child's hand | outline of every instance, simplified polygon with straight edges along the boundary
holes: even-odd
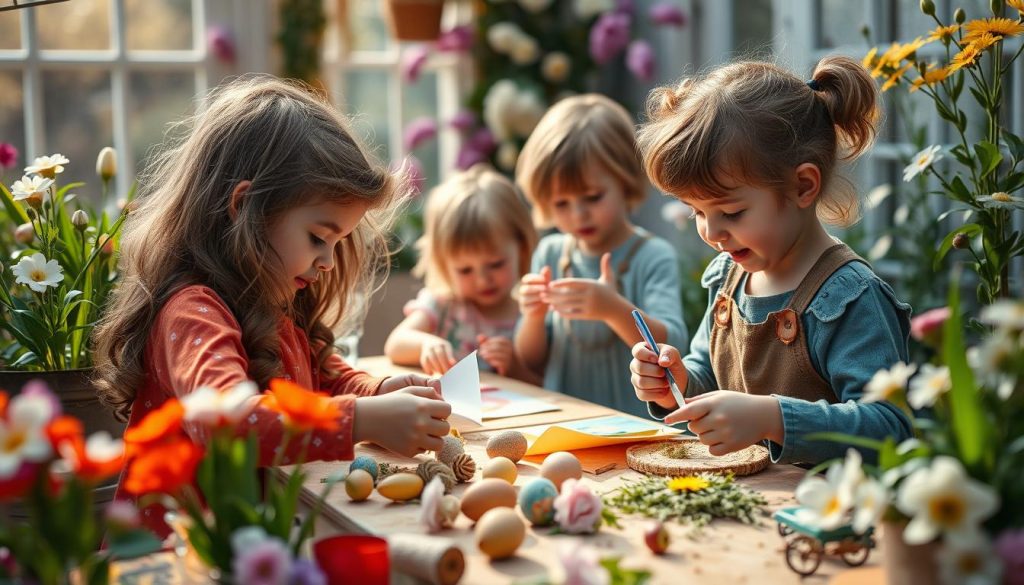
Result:
[[[441,338],[437,338],[423,344],[421,349],[420,362],[421,368],[429,375],[435,375],[444,374],[449,369],[457,363],[451,343]]]
[[[369,440],[399,454],[410,457],[420,452],[438,450],[443,446],[442,438],[451,431],[447,419],[451,412],[451,405],[441,400],[437,400],[435,390],[428,387],[408,387],[388,394],[357,399],[353,432],[353,441]]]
[[[743,392],[719,390],[692,397],[682,407],[665,418],[666,425],[689,420],[689,429],[698,435],[699,440],[708,447],[712,455],[721,456],[744,448],[767,438],[782,444],[782,420],[781,409],[777,400],[771,396],[747,394]]]
[[[417,374],[405,374],[405,375],[389,377],[381,384],[378,395],[394,392],[410,386],[429,387],[435,390],[437,399],[442,399],[441,392],[440,380],[436,378],[431,378]]]
[[[639,399],[646,402],[653,402],[666,409],[676,409],[679,405],[671,393],[665,371],[668,367],[680,390],[685,392],[688,382],[688,375],[678,350],[673,346],[666,344],[659,344],[660,355],[654,353],[644,340],[632,346],[632,354],[634,358],[630,363],[631,382]]]
[[[505,376],[512,368],[515,358],[515,354],[513,344],[511,340],[502,336],[489,337],[482,335],[478,335],[479,353],[482,359],[493,367],[499,375]]]
[[[523,316],[543,316],[548,310],[548,304],[545,299],[551,279],[551,269],[545,265],[539,274],[531,273],[524,275],[521,280],[518,294],[520,311]]]
[[[601,259],[601,273],[598,279],[567,278],[557,280],[551,283],[545,299],[554,311],[569,319],[605,320],[614,308],[619,297],[615,278],[611,263],[611,253],[605,253]]]

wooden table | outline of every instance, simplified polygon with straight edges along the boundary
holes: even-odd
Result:
[[[552,535],[550,528],[528,529],[526,539],[514,558],[491,563],[475,546],[471,520],[461,515],[453,528],[439,534],[456,542],[466,555],[467,565],[461,584],[496,584],[546,577],[553,582],[561,582],[562,575],[557,555],[559,544],[576,538],[597,549],[602,557],[621,557],[623,566],[651,570],[653,583],[781,583],[824,584],[847,568],[841,560],[827,556],[814,576],[802,579],[786,566],[783,554],[785,544],[769,516],[758,527],[727,520],[714,521],[697,537],[690,536],[690,528],[675,522],[666,523],[673,539],[667,555],[655,556],[644,546],[642,532],[645,518],[621,517],[622,529],[603,526],[598,534],[587,536]],[[317,527],[317,537],[337,533],[363,533],[385,536],[402,533],[426,534],[418,521],[419,505],[391,503],[375,492],[366,502],[351,502],[340,485],[330,494]],[[464,433],[467,451],[478,462],[478,470],[486,460],[485,445],[491,431],[615,414],[616,411],[510,379],[484,373],[481,382],[557,402],[562,411],[485,422],[484,428]],[[775,465],[762,472],[738,481],[762,493],[768,502],[769,513],[783,506],[794,505],[793,492],[805,471],[790,465]],[[339,469],[347,469],[348,462],[318,462],[305,465],[307,475],[303,497],[306,505],[312,505],[324,486],[321,480]],[[638,472],[619,467],[599,475],[584,474],[584,480],[599,494],[610,492],[628,480],[642,477]],[[360,444],[356,449],[357,454],[368,454],[379,460],[412,467],[429,456],[423,454],[412,460],[395,455],[373,445]],[[374,374],[398,374],[409,370],[393,366],[381,358],[360,359],[358,366]],[[539,474],[537,464],[523,461],[518,465],[519,477],[515,485],[520,486]],[[880,549],[873,550],[867,566],[877,566],[881,561]],[[459,484],[453,492],[461,497],[468,484]]]

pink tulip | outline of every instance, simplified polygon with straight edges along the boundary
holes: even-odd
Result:
[[[673,3],[669,2],[663,2],[651,7],[649,11],[649,15],[652,22],[656,25],[682,27],[686,25],[687,21],[687,17],[681,8]]]
[[[622,52],[629,42],[630,36],[631,17],[626,13],[611,11],[601,15],[591,29],[589,39],[589,53],[597,64],[605,64]]]
[[[433,119],[422,117],[414,120],[407,125],[403,135],[403,143],[407,152],[411,152],[424,143],[436,137],[437,133],[437,126]]]
[[[214,25],[208,28],[207,36],[207,40],[210,52],[220,61],[223,63],[231,64],[235,62],[236,55],[235,44],[233,36],[228,28],[220,25]]]
[[[5,142],[6,143],[0,143],[0,169],[8,169],[16,166],[19,152],[13,145]]]
[[[911,335],[916,339],[924,343],[931,343],[936,341],[941,334],[943,325],[950,315],[950,307],[942,307],[927,311],[911,319]]]
[[[642,40],[636,40],[631,43],[627,50],[626,61],[627,67],[634,76],[643,81],[649,81],[653,79],[655,67],[655,57],[653,49],[648,41]]]
[[[428,59],[430,50],[427,45],[419,44],[408,48],[403,52],[401,62],[401,69],[403,81],[407,83],[415,83],[418,79],[421,71]]]

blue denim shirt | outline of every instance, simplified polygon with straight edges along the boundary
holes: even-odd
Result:
[[[838,269],[821,287],[801,317],[812,365],[835,393],[838,402],[831,404],[823,400],[812,402],[787,396],[787,389],[779,388],[773,395],[780,403],[784,428],[783,445],[766,440],[773,462],[814,463],[843,456],[849,445],[828,441],[811,441],[804,438],[808,433],[835,432],[880,439],[891,436],[898,442],[913,436],[910,421],[900,409],[888,402],[859,403],[865,386],[877,370],[889,367],[898,361],[907,361],[911,306],[898,300],[891,288],[862,262],[851,262]],[[702,285],[709,290],[709,307],[683,361],[690,377],[684,394],[691,396],[719,389],[712,367],[709,347],[714,300],[732,264],[730,255],[722,253],[710,263],[702,278]],[[741,281],[734,299],[743,318],[750,323],[764,322],[770,312],[784,309],[794,291],[765,297],[747,296]],[[670,412],[649,402],[650,415],[660,419]],[[877,454],[868,450],[861,450],[867,461],[875,461]]]

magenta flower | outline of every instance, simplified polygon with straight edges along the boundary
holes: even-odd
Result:
[[[911,319],[911,335],[916,339],[924,343],[931,343],[937,340],[940,336],[943,325],[950,315],[950,307],[942,307],[927,311]]]
[[[477,125],[477,119],[475,114],[469,110],[460,110],[450,119],[448,123],[450,127],[464,133]]]
[[[484,162],[488,160],[488,155],[467,142],[461,146],[456,159],[456,168],[459,170],[466,170],[476,164]]]
[[[276,538],[268,538],[241,551],[237,554],[233,562],[235,582],[253,585],[282,585],[287,583],[291,570],[292,560],[286,547],[283,542]]]
[[[1003,585],[1024,585],[1024,529],[1007,529],[998,536],[995,542],[995,549],[1003,564]]]
[[[595,495],[586,484],[574,478],[570,478],[563,482],[559,496],[554,500],[555,520],[559,527],[565,532],[578,534],[595,532],[599,527],[601,520],[602,502],[601,498]]]
[[[422,117],[414,120],[406,126],[403,136],[403,143],[407,152],[411,152],[424,143],[436,137],[437,133],[437,126],[433,119]]]
[[[17,165],[18,151],[12,144],[6,143],[0,143],[0,169],[7,169],[12,168]]]
[[[626,57],[626,63],[627,67],[634,76],[643,81],[649,81],[653,79],[655,68],[655,57],[653,49],[648,41],[642,40],[635,40],[628,46]]]
[[[403,52],[401,62],[401,69],[403,81],[410,83],[414,83],[418,80],[421,70],[426,63],[429,56],[430,50],[427,45],[417,44],[408,48]]]
[[[649,17],[654,24],[662,26],[673,26],[681,28],[685,26],[687,22],[687,17],[681,8],[675,4],[670,2],[662,2],[651,7],[649,11]]]
[[[603,65],[618,55],[628,45],[630,38],[631,17],[625,13],[612,11],[602,14],[591,29],[589,39],[589,53],[596,63]]]
[[[230,64],[235,62],[236,55],[235,44],[233,36],[228,28],[220,25],[213,25],[208,28],[207,35],[207,42],[210,51],[220,62]]]
[[[632,15],[635,11],[635,4],[634,0],[617,0],[615,10],[618,12],[627,14]]]
[[[444,52],[465,52],[471,49],[474,43],[474,32],[472,27],[468,25],[459,25],[441,33],[436,43],[437,50]]]
[[[496,149],[497,143],[493,134],[488,128],[481,128],[470,137],[469,141],[474,147],[488,155]]]

